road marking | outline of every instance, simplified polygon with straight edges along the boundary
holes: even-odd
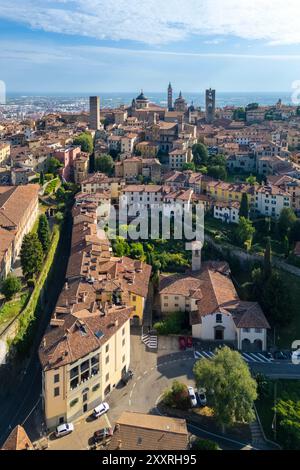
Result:
[[[148,372],[149,371],[145,371],[143,375],[146,375]]]
[[[251,353],[251,357],[252,357],[256,360],[257,360],[262,363],[266,363],[266,361],[260,358],[257,354]]]
[[[133,390],[135,388],[136,384],[135,382],[133,385]]]
[[[249,354],[243,353],[243,356],[248,358],[250,361],[254,362],[258,362],[256,359],[252,358]]]
[[[258,353],[256,354],[261,357],[267,361],[270,362],[272,362],[272,359],[264,356],[262,354]]]
[[[211,357],[207,352],[203,351],[202,350],[202,354],[203,354],[209,359],[211,359]]]
[[[140,376],[136,379],[139,380],[141,379],[141,376]]]

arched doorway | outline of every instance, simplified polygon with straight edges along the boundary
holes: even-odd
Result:
[[[263,349],[263,345],[262,340],[258,339],[256,339],[253,344],[253,351],[256,352],[261,352]]]
[[[139,316],[135,315],[131,318],[131,325],[134,326],[139,326],[140,324],[140,320]]]
[[[242,340],[242,350],[246,352],[249,351],[247,352],[251,351],[251,343],[249,339],[246,338]]]

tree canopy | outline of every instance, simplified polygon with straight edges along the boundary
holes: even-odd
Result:
[[[36,233],[30,233],[25,235],[23,239],[20,256],[23,274],[26,279],[30,279],[40,272],[43,262],[43,248],[41,243]]]
[[[195,165],[205,165],[207,162],[209,157],[207,147],[202,143],[198,143],[193,145],[192,150]]]
[[[215,350],[215,355],[212,360],[204,359],[197,361],[194,367],[194,372],[196,383],[198,388],[205,388],[209,401],[212,405],[216,419],[220,426],[224,429],[235,424],[237,422],[251,422],[254,417],[253,404],[257,397],[257,383],[251,376],[250,370],[239,353],[227,347]]]
[[[286,236],[289,236],[291,230],[294,224],[297,220],[297,218],[293,210],[290,208],[286,207],[282,209],[278,222],[278,227],[280,235],[281,235],[282,239]]]
[[[93,152],[93,148],[94,148],[92,135],[88,132],[83,132],[74,139],[73,144],[76,146],[80,146],[82,151],[90,154]]]
[[[238,243],[241,247],[245,247],[245,245],[250,246],[251,246],[252,239],[253,235],[255,232],[255,227],[254,229],[253,224],[251,221],[244,217],[240,217],[239,220],[238,226],[235,230],[235,237]]]
[[[114,166],[114,162],[112,157],[111,156],[106,154],[102,154],[101,156],[95,158],[95,159],[94,165],[95,171],[99,171],[106,174],[111,175],[113,171]]]
[[[249,217],[249,205],[247,193],[242,193],[241,203],[240,206],[239,215],[240,217],[244,217],[248,219]]]
[[[21,290],[22,286],[21,282],[19,278],[11,274],[9,274],[3,281],[1,287],[1,293],[5,296],[6,300],[11,300],[14,296],[16,294]]]
[[[39,240],[40,240],[44,252],[45,254],[48,250],[50,245],[50,229],[49,225],[48,220],[45,214],[41,214],[39,218],[38,231],[37,230]]]

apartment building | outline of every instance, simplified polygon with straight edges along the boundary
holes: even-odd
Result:
[[[0,278],[6,277],[20,253],[22,242],[24,237],[32,228],[38,216],[38,197],[39,185],[32,184],[24,186],[0,186],[0,237],[1,241],[0,248]]]
[[[98,191],[109,191],[111,195],[111,198],[118,199],[121,189],[125,186],[125,182],[122,178],[112,177],[112,178],[103,173],[98,172],[89,176],[81,182],[81,189],[83,193],[94,193]]]
[[[237,201],[232,201],[226,202],[220,201],[218,202],[214,202],[213,205],[213,214],[214,218],[221,220],[222,222],[233,223],[238,223],[239,221],[239,215],[240,203]]]
[[[282,175],[276,176],[272,176],[268,176],[267,182],[269,186],[270,185],[277,186],[285,192],[289,193],[291,198],[291,206],[296,212],[300,212],[300,180],[287,175]]]
[[[169,152],[169,163],[168,165],[170,170],[181,170],[185,164],[191,162],[193,157],[192,158],[192,153],[190,149],[184,150],[186,149],[179,149],[177,148]]]
[[[291,195],[287,192],[283,190],[277,186],[270,185],[266,186],[255,187],[255,201],[252,207],[256,213],[265,216],[271,217],[278,218],[283,208],[287,207],[291,207]]]
[[[139,176],[143,176],[149,179],[154,182],[160,182],[161,176],[161,164],[158,159],[152,158],[130,157],[115,163],[115,177],[125,178],[127,180],[136,180]]]

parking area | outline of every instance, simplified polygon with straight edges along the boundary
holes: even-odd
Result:
[[[93,418],[89,415],[83,417],[79,420],[73,423],[74,425],[74,431],[70,434],[60,438],[55,438],[54,434],[50,434],[48,441],[48,449],[53,450],[85,450],[89,448],[93,443],[93,438],[94,432],[103,428],[111,426],[108,415],[104,415],[97,419]]]

